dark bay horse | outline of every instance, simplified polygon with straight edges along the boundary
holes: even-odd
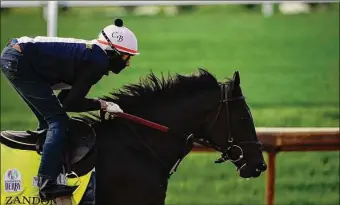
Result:
[[[97,152],[96,167],[96,204],[103,205],[161,205],[165,203],[169,174],[192,149],[195,142],[213,148],[221,153],[221,158],[215,162],[221,163],[230,160],[237,168],[241,177],[246,178],[257,177],[267,169],[263,158],[262,147],[257,137],[252,116],[241,90],[239,73],[235,72],[233,78],[224,83],[220,83],[207,71],[200,69],[198,75],[185,76],[181,75],[166,78],[163,76],[157,77],[152,73],[145,78],[138,84],[129,84],[101,99],[117,103],[126,112],[166,126],[184,135],[174,135],[170,133],[164,133],[146,126],[117,117],[104,120],[98,116],[79,118],[91,124],[97,134],[96,148]]]

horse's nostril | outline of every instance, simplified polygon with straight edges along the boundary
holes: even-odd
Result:
[[[259,162],[261,163],[257,163],[255,167],[256,169],[257,170],[261,172],[262,172],[266,171],[267,167],[267,165],[263,162]]]
[[[261,164],[259,169],[262,171],[266,171],[267,167],[268,166],[264,163]]]

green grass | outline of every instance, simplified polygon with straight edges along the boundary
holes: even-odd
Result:
[[[246,12],[238,6],[205,6],[194,12],[171,17],[161,15],[150,17],[124,16],[125,25],[133,30],[138,38],[141,55],[135,58],[131,67],[119,75],[106,77],[91,90],[90,96],[100,96],[129,82],[137,82],[140,76],[144,76],[151,70],[157,73],[166,72],[187,74],[197,71],[197,67],[203,67],[215,74],[221,80],[231,75],[236,70],[240,71],[242,88],[253,114],[257,127],[337,127],[339,123],[339,10],[337,5],[327,12],[320,11],[309,14],[286,16],[276,13],[270,18],[265,18],[258,12]],[[214,165],[213,161],[218,154],[193,153],[188,156],[170,181],[167,201],[167,205],[185,205],[264,204],[264,193],[265,177],[247,181],[239,178],[232,164]],[[299,205],[339,205],[339,152],[309,152],[307,153],[282,153],[278,155],[276,202],[280,205],[294,204]],[[59,16],[58,35],[64,37],[70,37],[90,39],[95,38],[102,28],[112,22],[116,9],[82,9],[78,8]],[[21,9],[11,13],[1,13],[1,48],[12,37],[40,35],[46,35],[46,23],[42,17],[41,11],[36,9]],[[36,125],[35,118],[2,76],[1,78],[1,129],[33,129]]]
[[[245,180],[238,177],[233,165],[229,164],[213,164],[213,161],[219,156],[216,154],[208,154],[196,153],[188,156],[171,180],[167,199],[169,205],[206,205],[211,204],[215,205],[258,204],[264,204],[264,200],[265,176],[261,175],[260,179],[252,180]],[[277,156],[276,195],[276,204],[281,205],[295,204],[298,205],[302,204],[307,205],[315,204],[316,205],[336,205],[340,202],[338,193],[339,189],[339,177],[337,174],[339,171],[339,158],[333,153],[324,152],[326,153],[282,153]]]

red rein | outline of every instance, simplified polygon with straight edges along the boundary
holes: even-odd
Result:
[[[165,126],[155,123],[139,117],[126,113],[118,113],[114,115],[116,115],[122,118],[130,120],[144,125],[158,130],[164,132],[168,132],[169,130],[169,128]]]

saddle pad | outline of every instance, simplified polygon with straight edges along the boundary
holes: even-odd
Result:
[[[37,183],[37,174],[40,162],[41,156],[34,151],[13,149],[2,144],[0,144],[0,170],[1,176],[0,183],[1,190],[0,194],[1,198],[0,203],[1,205],[14,204],[47,205],[52,205],[56,204],[56,200],[52,200],[48,202],[41,202],[39,197]],[[72,205],[79,204],[83,196],[89,182],[92,173],[90,172],[78,178],[66,178],[66,184],[71,185],[80,185],[75,191],[72,198]]]

